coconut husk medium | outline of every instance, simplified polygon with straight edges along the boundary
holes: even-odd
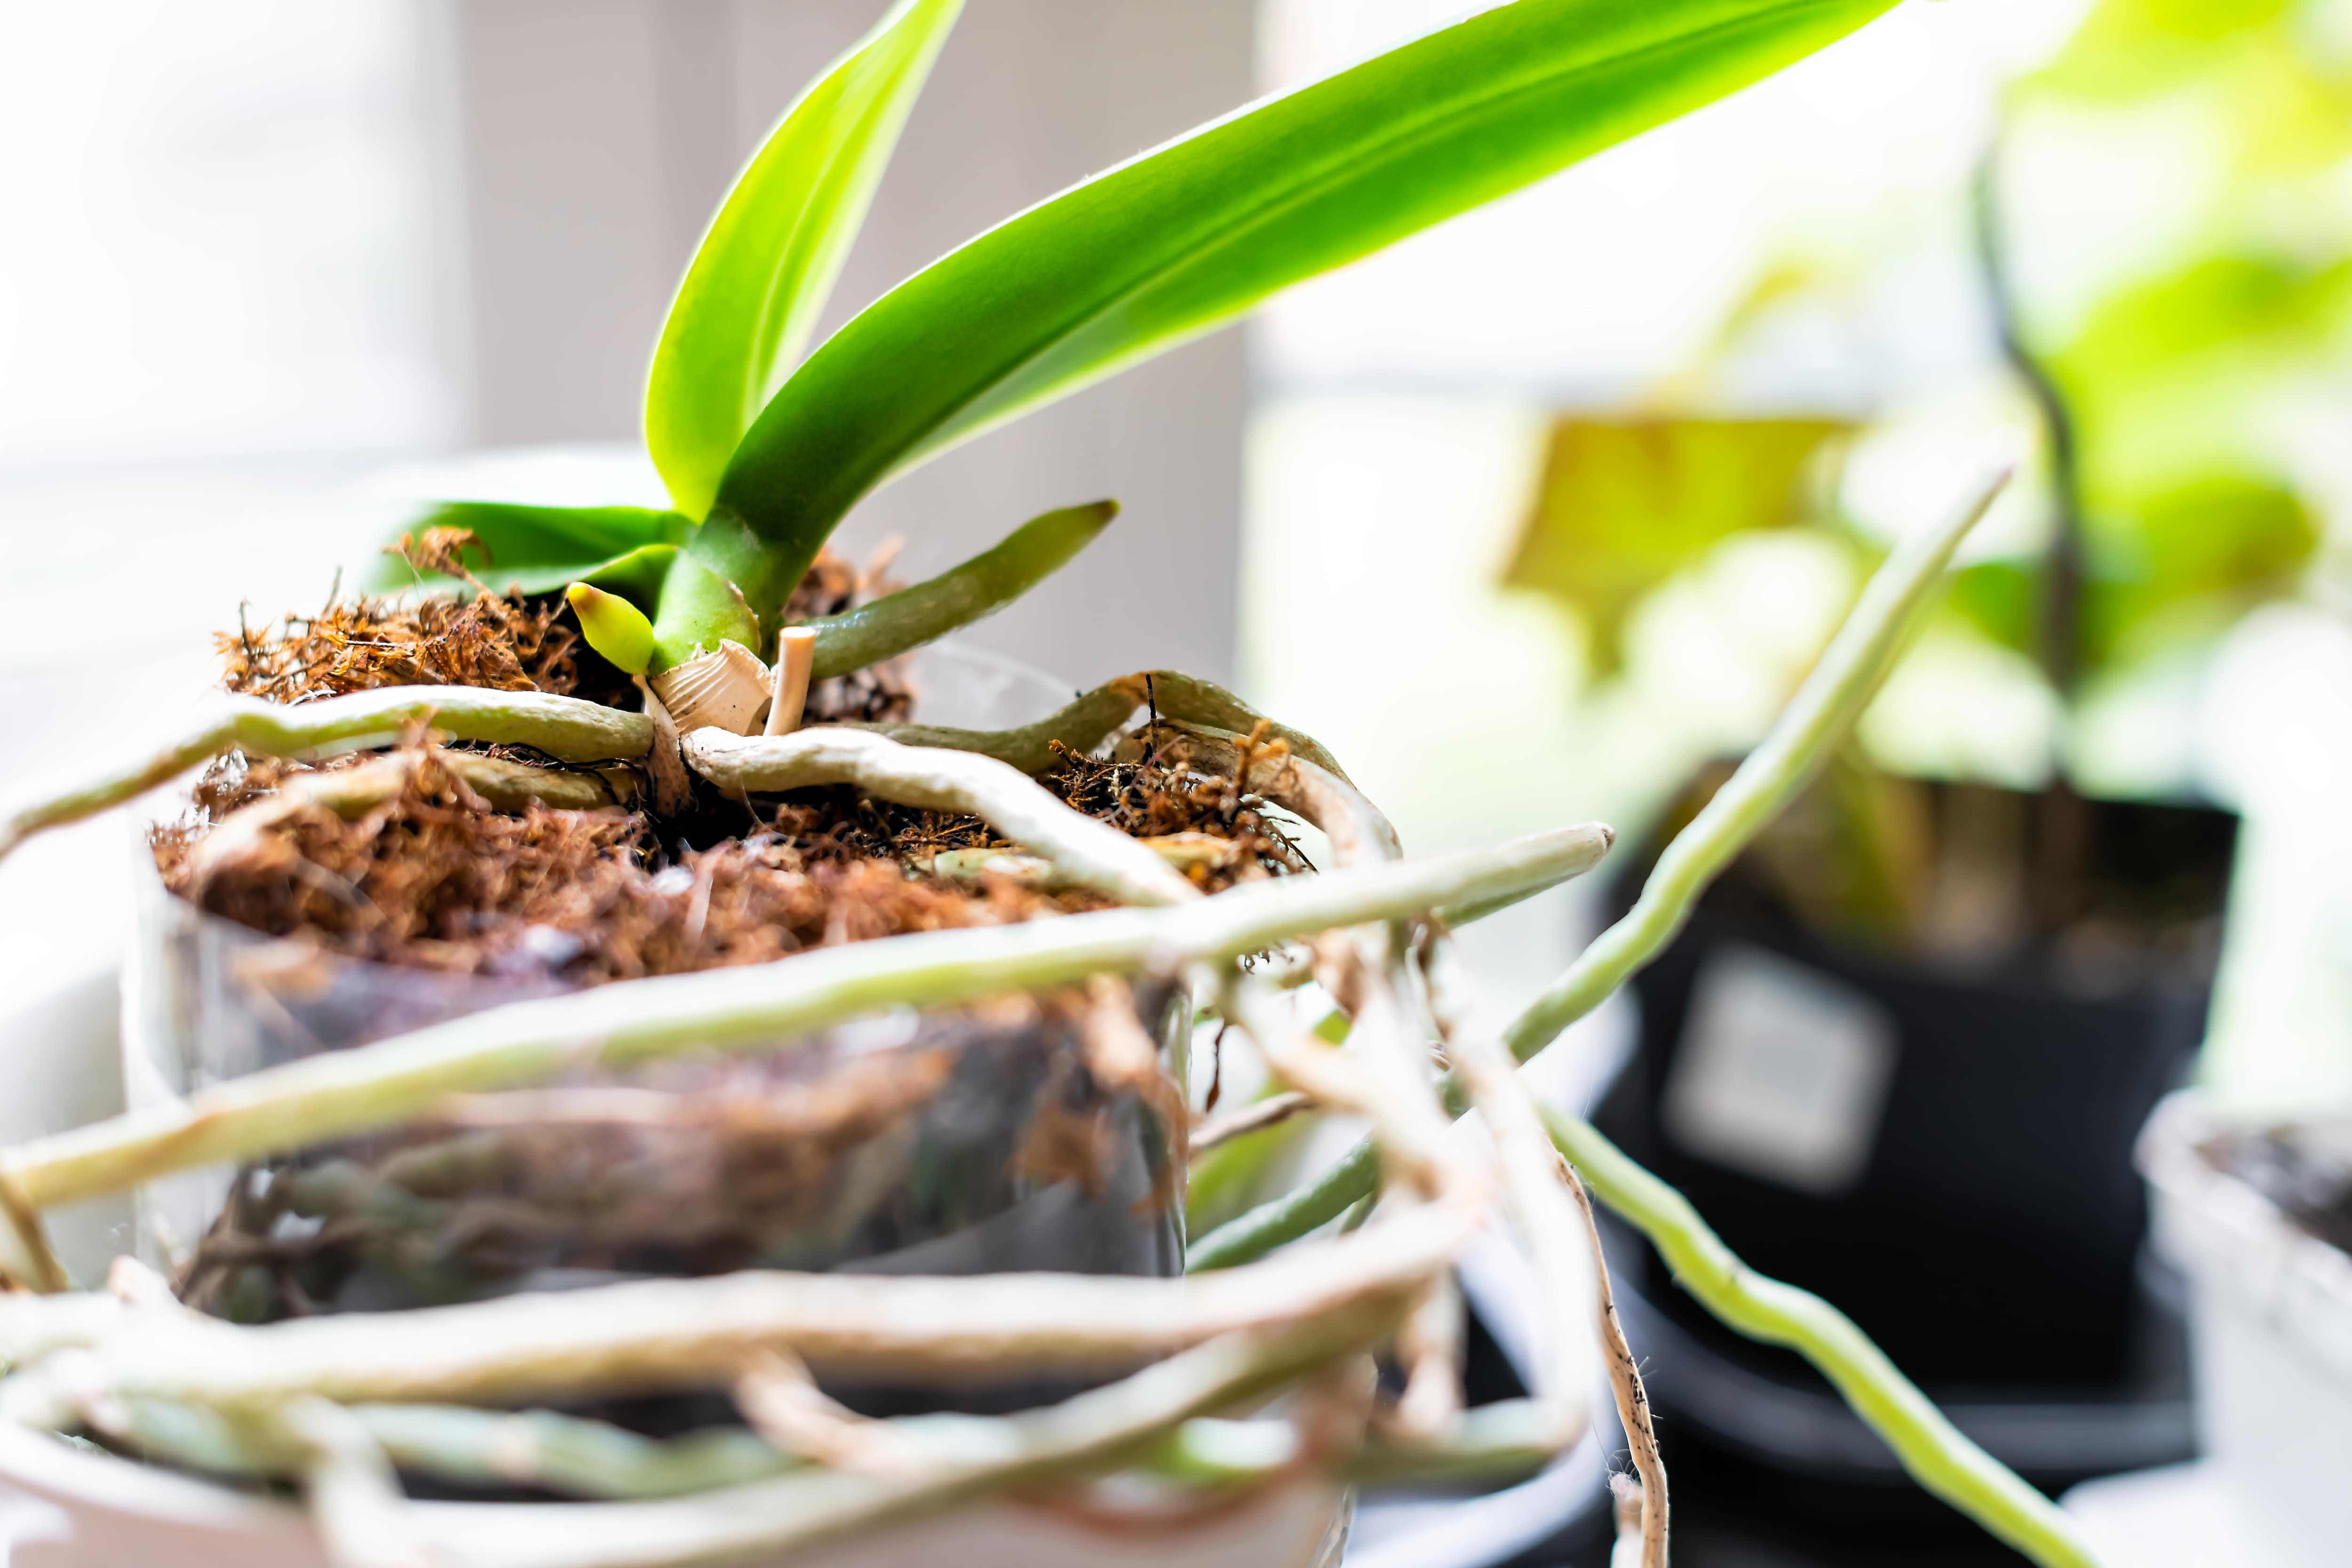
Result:
[[[1171,989],[1101,980],[1093,990],[1010,996],[920,1016],[887,1051],[824,1037],[580,1075],[540,1089],[465,1098],[400,1131],[318,1147],[244,1173],[177,1280],[191,1304],[243,1320],[421,1303],[595,1277],[769,1267],[826,1268],[948,1241],[1045,1191],[1067,1192],[1066,1250],[1036,1266],[1171,1268],[1186,1110],[1157,1059]],[[316,951],[298,983],[331,985],[330,959],[516,980],[528,993],[780,959],[824,945],[1085,911],[1108,900],[994,872],[940,874],[943,853],[1011,847],[980,817],[898,806],[845,785],[728,799],[699,781],[688,810],[661,817],[625,807],[492,809],[420,730],[404,743],[392,793],[347,816],[290,781],[381,762],[358,755],[310,764],[227,754],[203,774],[183,819],[152,837],[165,887],[210,913]],[[476,585],[472,598],[331,600],[320,614],[221,639],[229,688],[288,702],[418,681],[535,689],[635,707],[636,692],[581,641],[564,604]],[[1152,725],[1105,759],[1063,751],[1039,783],[1080,810],[1139,838],[1181,834],[1223,848],[1186,862],[1203,890],[1308,868],[1280,821],[1230,779],[1192,767],[1183,735]],[[902,668],[884,668],[819,686],[812,718],[903,718],[913,698]],[[872,592],[876,573],[822,557],[792,601],[794,617],[839,612]],[[411,543],[411,562],[446,572],[463,542]],[[238,834],[205,849],[221,825],[250,808]]]
[[[488,557],[470,531],[436,527],[394,548],[419,574],[460,579],[472,588],[471,596],[425,593],[392,597],[344,596],[337,587],[315,615],[292,614],[256,630],[241,613],[238,630],[215,636],[226,689],[288,705],[388,686],[450,684],[514,690],[535,689],[634,709],[637,701],[630,680],[585,645],[573,612],[562,595],[493,591],[473,574],[467,556]],[[804,710],[807,722],[904,721],[912,710],[912,692],[904,658],[813,685]],[[887,575],[887,552],[862,569],[827,551],[819,556],[787,603],[786,618],[796,621],[841,614],[898,586]]]

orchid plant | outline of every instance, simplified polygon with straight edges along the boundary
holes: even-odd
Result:
[[[1652,1568],[1665,1561],[1666,1486],[1633,1362],[1611,1312],[1585,1186],[1658,1245],[1692,1293],[1744,1332],[1794,1347],[1822,1368],[1924,1483],[2049,1568],[2093,1562],[2063,1514],[1960,1435],[1834,1308],[1746,1269],[1683,1201],[1580,1121],[1538,1102],[1515,1069],[1669,942],[1701,889],[1820,765],[1864,706],[2003,474],[1888,560],[1776,730],[1661,859],[1635,909],[1508,1028],[1478,1019],[1448,929],[1592,867],[1612,835],[1589,824],[1470,853],[1412,859],[1327,752],[1209,685],[1167,673],[1113,681],[1023,731],[793,724],[805,683],[886,658],[1011,602],[1109,521],[1108,503],[1048,514],[950,573],[823,622],[787,625],[787,598],[848,508],[894,473],[1237,316],[1276,290],[1507,192],[1750,81],[1860,26],[1891,0],[1515,0],[1208,125],[1009,219],[896,288],[803,358],[813,324],[960,0],[903,0],[789,110],[729,195],[681,285],[652,361],[645,430],[671,510],[450,502],[433,521],[470,532],[525,592],[567,591],[592,646],[647,686],[646,713],[541,692],[394,686],[288,707],[236,698],[149,757],[0,811],[0,847],[127,798],[226,750],[296,759],[386,744],[421,723],[455,741],[524,745],[557,764],[688,768],[730,795],[851,782],[881,799],[977,814],[1045,868],[1127,906],[1007,926],[919,932],[522,1003],[218,1083],[173,1101],[0,1152],[0,1415],[216,1472],[299,1479],[338,1563],[704,1563],[771,1553],[987,1495],[1128,1471],[1191,1489],[1534,1468],[1576,1441],[1604,1370],[1642,1480],[1629,1545]],[[1190,1243],[1187,1279],[1017,1275],[950,1280],[756,1271],[244,1327],[194,1315],[126,1259],[102,1291],[75,1292],[43,1237],[42,1212],[213,1162],[249,1160],[400,1124],[446,1100],[685,1051],[756,1049],[887,1006],[927,1007],[1143,973],[1179,976],[1249,1035],[1292,1093],[1248,1117],[1316,1105],[1364,1115],[1373,1138],[1321,1176]],[[1049,796],[1027,776],[1110,737],[1149,699],[1228,780],[1322,829],[1332,868],[1203,895],[1150,848]],[[1500,1205],[1530,1249],[1545,1301],[1528,1399],[1464,1410],[1452,1261]],[[1114,1379],[1060,1404],[1008,1416],[857,1417],[821,1396],[807,1371],[907,1382],[935,1373]],[[749,1426],[656,1441],[551,1408],[647,1387],[728,1388]],[[599,796],[596,776],[469,752],[446,753],[488,805]],[[403,1507],[393,1464],[448,1479],[525,1483],[601,1501],[429,1511]],[[399,753],[289,783],[338,809],[367,810],[407,765]],[[1254,956],[1297,957],[1337,1005],[1302,1031]],[[1404,1394],[1371,1421],[1356,1373],[1383,1345],[1405,1371]],[[1454,1136],[1460,1109],[1485,1119],[1492,1146]],[[1195,1125],[1195,1152],[1248,1127]]]
[[[787,597],[844,514],[877,484],[991,428],[1234,320],[1276,291],[1517,188],[1775,69],[1866,21],[1887,0],[1720,0],[1646,6],[1574,0],[1517,0],[1204,126],[1010,218],[907,279],[803,357],[812,331],[923,82],[961,9],[961,0],[904,0],[787,110],[724,201],[680,283],[652,357],[645,404],[645,446],[672,500],[671,510],[451,502],[427,521],[473,531],[505,580],[539,592],[573,583],[589,641],[669,703],[682,731],[710,716],[740,731],[760,710]],[[815,679],[996,608],[1080,549],[1108,518],[1099,507],[1040,519],[943,584],[865,613],[856,653],[837,651],[847,627],[815,626]]]

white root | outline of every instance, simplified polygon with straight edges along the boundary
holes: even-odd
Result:
[[[858,1415],[822,1392],[804,1363],[786,1347],[773,1347],[757,1354],[731,1387],[734,1403],[749,1426],[781,1453],[835,1468],[881,1475],[908,1474],[919,1468],[919,1452],[899,1429],[887,1423]]]
[[[1188,1279],[1013,1274],[950,1279],[756,1271],[709,1279],[646,1280],[402,1312],[329,1315],[248,1327],[131,1309],[107,1296],[0,1296],[0,1361],[41,1363],[5,1384],[21,1419],[98,1398],[164,1400],[254,1411],[306,1393],[344,1403],[572,1399],[606,1392],[728,1386],[759,1352],[786,1347],[821,1373],[987,1384],[1048,1372],[1114,1372],[1226,1332],[1299,1321],[1375,1301],[1398,1311],[1480,1224],[1481,1205],[1468,1199],[1418,1205],[1334,1241],[1293,1249],[1255,1267]]]
[[[1458,1429],[1465,1407],[1460,1369],[1465,1326],[1462,1296],[1450,1272],[1434,1279],[1415,1302],[1398,1335],[1397,1356],[1405,1373],[1405,1386],[1396,1404],[1392,1420],[1393,1433],[1406,1441],[1436,1441]]]
[[[427,726],[435,737],[532,747],[562,762],[583,764],[643,757],[652,738],[649,718],[570,697],[468,687],[393,687],[288,707],[246,697],[219,700],[168,743],[72,783],[37,788],[0,808],[0,858],[34,833],[82,818],[136,796],[234,747],[254,755],[301,760],[389,745],[415,727]]]
[[[1046,893],[1063,891],[1085,885],[1047,858],[1006,848],[980,848],[941,851],[921,864],[933,876],[968,885],[980,885],[993,878],[1003,878]],[[1239,843],[1203,833],[1187,832],[1134,839],[1181,873],[1195,868],[1222,869],[1234,865],[1245,852]]]
[[[5,1167],[0,1167],[0,1290],[14,1283],[45,1292],[60,1292],[71,1288],[70,1277],[53,1253],[38,1206],[9,1175]]]
[[[1598,1294],[1593,1267],[1576,1205],[1559,1178],[1560,1165],[1530,1089],[1500,1038],[1484,1026],[1469,1005],[1466,981],[1451,942],[1441,937],[1428,943],[1429,991],[1458,1075],[1491,1135],[1503,1170],[1506,1205],[1530,1254],[1544,1307],[1538,1316],[1531,1389],[1538,1397],[1560,1402],[1579,1398],[1594,1380],[1589,1325],[1595,1321]]]
[[[692,1498],[624,1504],[539,1505],[506,1515],[506,1528],[484,1530],[478,1517],[463,1527],[434,1517],[443,1552],[465,1568],[672,1568],[742,1560],[764,1561],[871,1526],[905,1521],[972,1498],[1114,1464],[1141,1442],[1199,1415],[1232,1405],[1369,1344],[1394,1324],[1395,1309],[1386,1304],[1222,1337],[1060,1404],[991,1420],[913,1417],[894,1425],[924,1442],[920,1463],[904,1473],[877,1474],[813,1468]]]
[[[1237,971],[1223,975],[1218,1001],[1224,1016],[1245,1030],[1274,1074],[1315,1104],[1366,1116],[1386,1110],[1406,1141],[1412,1137],[1410,1121],[1396,1118],[1393,1108],[1383,1106],[1378,1089],[1359,1061],[1307,1034],[1289,1015],[1288,999],[1256,985]],[[1412,1168],[1418,1181],[1434,1181],[1434,1167],[1425,1160]]]
[[[1382,1066],[1377,1037],[1400,1035],[1402,1021],[1384,994],[1372,996],[1359,1012],[1352,1037],[1366,1041],[1360,1051],[1337,1050],[1296,1025],[1286,998],[1238,973],[1229,975],[1221,994],[1226,1015],[1245,1030],[1277,1076],[1319,1102],[1365,1116],[1374,1121],[1373,1136],[1387,1157],[1422,1194],[1485,1190],[1483,1177],[1449,1136],[1451,1126],[1424,1074],[1419,1082]]]
[[[1610,1476],[1614,1541],[1610,1556],[1610,1568],[1643,1568],[1645,1543],[1644,1529],[1645,1501],[1642,1484],[1634,1478],[1621,1472]]]
[[[730,793],[782,790],[817,784],[849,784],[899,805],[981,816],[1001,833],[1050,861],[1067,879],[1137,905],[1167,905],[1197,899],[1199,890],[1150,848],[1101,821],[1077,812],[1011,765],[972,753],[902,745],[870,731],[825,725],[782,736],[746,738],[707,728],[688,733],[684,742],[688,763]]]
[[[1538,1407],[1558,1421],[1549,1442],[1563,1447],[1584,1426],[1584,1389],[1590,1384],[1590,1347],[1576,1323],[1588,1320],[1598,1289],[1580,1239],[1574,1206],[1554,1173],[1559,1163],[1528,1088],[1504,1044],[1476,1020],[1457,952],[1441,927],[1429,944],[1428,993],[1435,1024],[1495,1137],[1507,1205],[1529,1247],[1546,1301],[1533,1377]],[[1340,866],[1400,855],[1396,836],[1383,815],[1353,785],[1302,757],[1278,757],[1250,768],[1249,785],[1323,830]],[[1318,943],[1318,971],[1338,992],[1393,996],[1403,966],[1392,961],[1387,932],[1367,927],[1352,934],[1333,933]],[[1433,1355],[1427,1363],[1432,1391],[1421,1396],[1428,1409],[1442,1409],[1447,1384]],[[1217,759],[1239,766],[1245,752],[1228,737],[1213,736]],[[1405,1041],[1391,1005],[1382,1036],[1392,1047]],[[1392,1048],[1385,1054],[1392,1072],[1403,1070],[1408,1058]]]
[[[128,1255],[118,1255],[109,1265],[105,1283],[107,1293],[135,1308],[177,1313],[188,1310],[178,1300],[166,1278],[137,1258]]]

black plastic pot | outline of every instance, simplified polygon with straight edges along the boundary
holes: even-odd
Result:
[[[1829,938],[1800,920],[1759,858],[1730,868],[1675,944],[1634,982],[1642,1018],[1637,1048],[1597,1112],[1602,1130],[1686,1194],[1735,1250],[1759,1270],[1817,1291],[1845,1310],[1995,1453],[2045,1486],[2187,1457],[2194,1448],[2175,1317],[2149,1289],[2141,1261],[2147,1218],[2130,1146],[2158,1097],[2179,1080],[2203,1030],[2236,819],[2201,807],[2028,796],[1958,785],[1905,785],[1925,791],[1938,821],[1966,788],[2023,824],[2019,881],[2032,884],[2035,929],[2006,949],[1958,964]],[[1826,1489],[1899,1487],[1892,1457],[1801,1361],[1731,1335],[1675,1288],[1648,1249],[1629,1247],[1632,1329],[1654,1369],[1664,1427],[1753,1472]],[[2061,859],[2074,889],[2053,920],[2042,887]],[[1640,862],[1616,889],[1622,908],[1639,887]],[[2156,926],[2195,940],[2134,943]]]

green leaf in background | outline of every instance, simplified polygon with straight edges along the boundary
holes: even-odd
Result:
[[[2109,387],[2135,385],[2151,376],[2197,369],[2195,358],[2219,350],[2238,353],[2265,344],[2292,355],[2319,350],[2352,304],[2352,259],[2314,268],[2274,258],[2233,255],[2200,258],[2179,270],[2122,291],[2102,302],[2070,342],[2052,361],[2052,367],[2071,395],[2095,397]]]
[[[2122,290],[2102,302],[2070,342],[2046,362],[2068,401],[2081,441],[2084,500],[2090,513],[2137,515],[2157,500],[2207,480],[2277,471],[2281,466],[2280,400],[2294,387],[2339,374],[2345,329],[2352,323],[2352,260],[2317,266],[2243,253],[2194,258],[2177,270]]]
[[[2204,478],[2146,499],[2131,510],[2094,513],[2085,531],[2087,576],[2082,603],[2084,673],[2091,676],[2129,666],[2179,643],[2209,640],[2256,605],[2292,590],[2317,551],[2321,531],[2307,507],[2293,491],[2272,480],[2237,476]],[[1976,563],[1955,575],[1950,605],[1958,615],[1992,641],[2021,652],[2031,651],[2042,563],[2011,558]]]
[[[1623,621],[1634,605],[1730,533],[1802,521],[1808,510],[1805,479],[1826,447],[1852,426],[1830,420],[1590,419],[1571,416],[1554,425],[1538,495],[1505,575],[1505,585],[1543,592],[1573,610],[1588,630],[1591,668],[1604,674],[1619,668]]]
[[[2089,531],[2093,580],[2084,607],[2085,652],[2094,661],[2128,663],[2167,636],[2220,631],[2249,607],[2290,590],[2318,545],[2320,531],[2302,500],[2285,487],[2260,479],[2216,476],[2147,500],[2125,528],[2094,525]]]
[[[1892,0],[1519,0],[1482,12],[1332,77],[1229,116],[1030,209],[933,264],[853,320],[788,377],[728,464],[711,520],[734,519],[750,537],[713,531],[707,563],[713,580],[732,580],[756,604],[776,603],[849,506],[886,477],[1005,420],[1231,321],[1273,293],[1507,193],[1760,78],[1848,33],[1888,7]],[[724,608],[690,592],[667,638],[688,641],[687,618]]]
[[[2103,0],[2056,59],[2035,77],[2036,85],[2084,99],[2126,102],[2172,89],[2196,79],[2213,66],[2216,47],[2238,36],[2271,26],[2293,8],[2293,0]]]
[[[2043,571],[2042,560],[2006,557],[1977,562],[1953,572],[1947,606],[1966,624],[1997,645],[2031,657],[2035,648],[2036,617],[2041,605]]]
[[[963,0],[902,0],[877,26],[829,69],[788,110],[739,179],[706,234],[671,306],[650,370],[644,418],[647,447],[679,511],[698,519],[707,511],[729,458],[782,375],[799,358],[857,231],[908,115]]]

